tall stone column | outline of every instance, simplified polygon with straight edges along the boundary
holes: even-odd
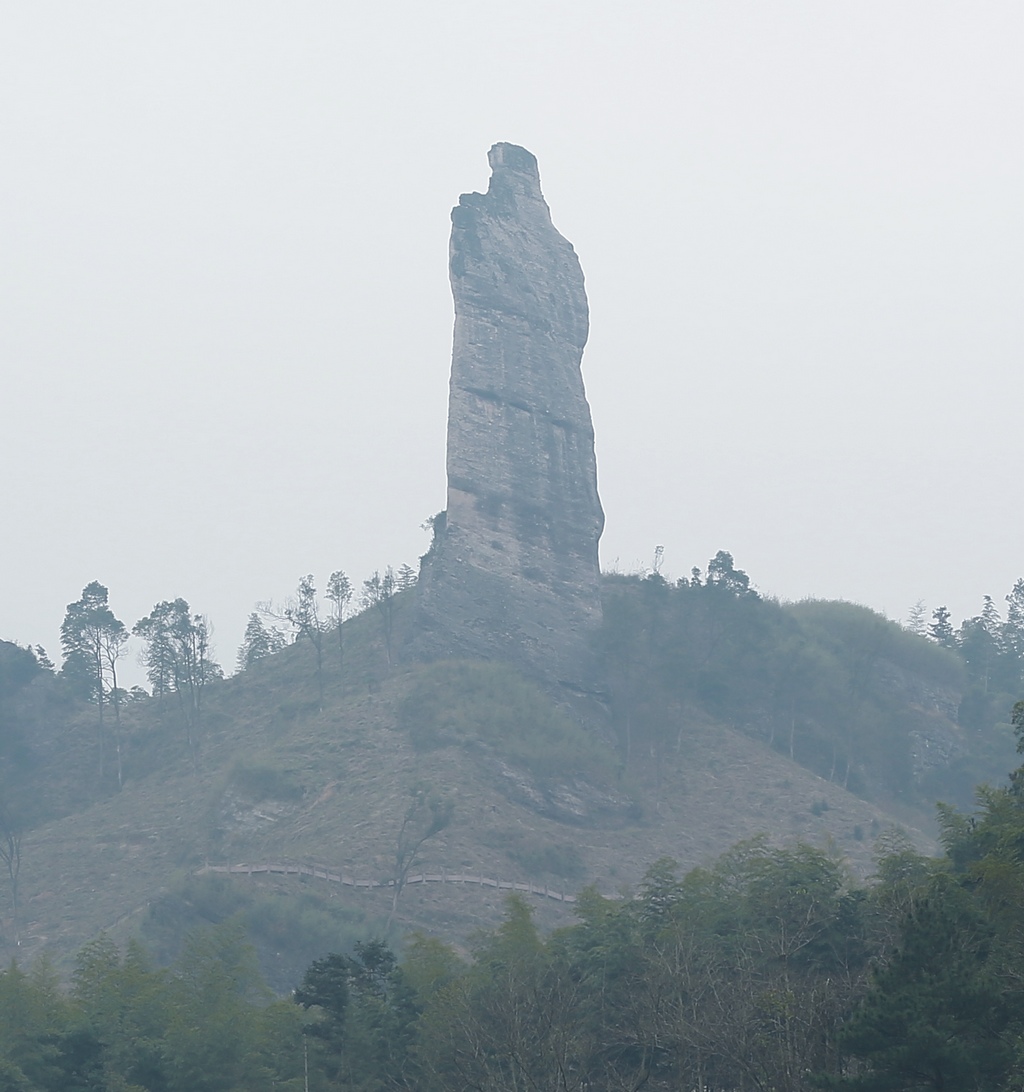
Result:
[[[589,322],[583,275],[575,251],[553,226],[533,155],[521,147],[501,142],[488,152],[492,173],[486,194],[464,194],[453,212],[449,270],[456,309],[447,440],[447,508],[436,521],[434,541],[420,569],[417,651],[432,658],[469,657],[507,660],[571,685],[584,683],[589,635],[600,618],[598,543],[604,519],[597,491],[594,433],[580,368]]]

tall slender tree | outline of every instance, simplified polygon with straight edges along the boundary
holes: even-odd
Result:
[[[350,580],[343,570],[339,570],[332,573],[329,579],[326,591],[326,597],[331,601],[333,618],[337,628],[339,663],[341,669],[344,665],[344,626],[345,616],[353,595],[353,590]]]
[[[288,607],[285,613],[286,617],[295,629],[297,638],[309,640],[313,646],[316,658],[316,675],[318,690],[319,708],[322,713],[324,702],[323,665],[323,643],[325,623],[320,615],[313,575],[309,574],[300,580],[297,599],[293,606]]]
[[[1024,657],[1024,578],[1019,578],[1015,583],[1011,591],[1005,598],[1008,605],[1007,609],[1006,628],[1007,635],[1006,643],[1012,647],[1019,657]]]
[[[151,687],[153,696],[162,702],[165,697],[173,693],[175,672],[174,661],[174,651],[171,638],[172,617],[175,605],[168,600],[155,606],[150,615],[138,621],[133,627],[132,633],[147,642],[140,657],[147,670],[147,677]]]
[[[109,699],[114,708],[118,782],[121,783],[120,706],[115,663],[123,654],[129,635],[123,623],[115,617],[108,604],[108,589],[96,580],[84,587],[81,599],[68,605],[61,629],[61,641],[64,658],[61,674],[97,705],[98,715],[99,771],[101,779],[105,774],[107,736],[105,709]]]
[[[944,647],[952,649],[956,649],[956,635],[951,622],[951,615],[946,606],[942,604],[932,612],[932,622],[928,627],[928,635],[936,642]]]
[[[983,694],[987,694],[1002,651],[1002,634],[1003,626],[997,609],[991,596],[985,595],[983,599],[983,608],[980,614],[963,622],[958,633],[958,646],[966,662],[972,679],[980,688]]]

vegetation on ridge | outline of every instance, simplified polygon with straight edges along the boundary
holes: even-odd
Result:
[[[983,703],[986,713],[978,714],[979,671],[995,657],[968,659],[956,641],[927,640],[863,607],[843,602],[807,601],[787,605],[759,596],[727,553],[719,552],[705,570],[671,584],[656,573],[643,577],[607,577],[599,648],[621,749],[627,767],[634,753],[660,754],[676,746],[695,712],[735,726],[825,778],[871,799],[933,800],[938,796],[966,803],[977,781],[998,777],[1013,753],[1008,710],[1019,693],[990,684]],[[1024,661],[1007,635],[998,643],[1004,685],[1020,687]],[[965,648],[978,641],[978,620],[969,620],[963,628]]]

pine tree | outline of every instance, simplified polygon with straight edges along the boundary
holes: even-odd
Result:
[[[1003,644],[1006,651],[1011,652],[1019,660],[1024,660],[1024,578],[1020,578],[1015,583],[1012,590],[1005,598],[1008,605],[1006,621],[1003,627]]]
[[[927,632],[927,625],[925,621],[926,613],[926,608],[923,600],[917,600],[909,610],[905,628],[917,635],[924,636]]]
[[[956,648],[956,635],[951,623],[951,614],[944,605],[935,609],[932,614],[933,621],[928,627],[928,635],[939,644],[944,647],[952,649]]]
[[[238,650],[237,665],[239,671],[245,671],[264,658],[283,649],[286,644],[284,636],[277,628],[268,629],[262,622],[257,612],[253,612],[249,616],[242,644]]]

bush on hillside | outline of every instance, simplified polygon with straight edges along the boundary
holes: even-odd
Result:
[[[468,746],[483,742],[507,760],[523,766],[536,776],[572,777],[578,776],[604,783],[613,775],[616,760],[608,747],[565,715],[537,688],[508,665],[457,661],[433,664],[423,669],[415,678],[411,690],[399,708],[399,725],[409,732],[414,746],[421,751],[450,746]]]

